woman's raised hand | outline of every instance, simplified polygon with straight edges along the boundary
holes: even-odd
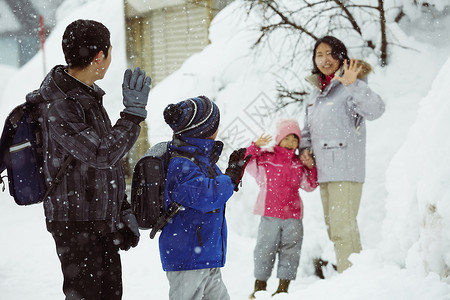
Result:
[[[362,65],[358,66],[357,67],[358,60],[354,60],[355,59],[350,59],[350,64],[347,64],[347,60],[344,60],[344,73],[342,77],[335,77],[334,79],[339,81],[343,84],[347,86],[355,82],[359,73],[362,69]]]
[[[271,142],[272,138],[269,134],[265,135],[263,134],[255,141],[255,145],[258,147],[262,147],[265,146]]]

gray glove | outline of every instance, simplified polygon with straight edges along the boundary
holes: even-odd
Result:
[[[133,72],[129,69],[125,70],[124,77],[122,88],[123,92],[123,103],[125,107],[124,112],[146,118],[147,112],[145,108],[147,104],[148,100],[149,90],[150,92],[151,79],[150,77],[146,77],[146,73],[138,67],[136,67]]]

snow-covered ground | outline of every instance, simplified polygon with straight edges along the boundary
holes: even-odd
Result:
[[[449,167],[450,139],[446,133],[449,128],[450,103],[447,98],[450,93],[450,43],[443,38],[450,23],[450,17],[399,26],[390,24],[389,30],[405,48],[392,47],[389,66],[385,68],[375,67],[374,73],[369,77],[369,84],[386,102],[386,113],[379,119],[368,123],[367,174],[359,216],[363,253],[352,256],[354,266],[342,274],[326,269],[326,280],[321,280],[313,275],[312,258],[319,257],[334,262],[333,248],[326,235],[319,192],[301,193],[305,208],[305,234],[298,279],[291,284],[289,295],[278,295],[273,299],[336,299],[441,300],[450,299],[450,206]],[[251,55],[250,47],[255,37],[254,27],[259,19],[238,9],[238,0],[216,16],[212,23],[210,33],[211,44],[203,51],[189,58],[183,66],[151,91],[148,124],[151,144],[169,139],[171,134],[161,115],[166,104],[203,94],[215,99],[221,110],[220,138],[226,142],[225,158],[232,148],[246,146],[252,138],[264,132],[273,134],[275,121],[279,116],[302,118],[301,108],[289,107],[275,116],[264,116],[265,108],[275,101],[276,79],[276,64],[268,51],[261,50],[258,55]],[[18,207],[6,191],[0,197],[0,300],[46,299],[62,299],[62,277],[52,237],[45,228],[42,206]],[[122,106],[120,86],[126,63],[122,0],[83,1],[66,1],[59,14],[58,24],[46,44],[47,67],[64,62],[59,43],[66,24],[77,18],[91,18],[103,22],[112,32],[113,60],[106,78],[98,83],[106,91],[105,104],[114,122]],[[259,218],[251,214],[258,189],[253,179],[246,175],[241,190],[232,197],[227,206],[227,217],[229,228],[229,246],[226,265],[221,272],[232,299],[247,299],[253,287],[253,251]],[[158,241],[148,239],[148,231],[141,231],[141,241],[137,248],[122,253],[124,292],[124,299],[168,299],[168,284],[159,260]],[[9,111],[23,100],[26,93],[38,87],[43,75],[40,53],[20,70],[1,66],[0,87],[1,125]],[[269,292],[276,290],[277,278],[271,278],[268,283]],[[257,294],[258,299],[270,299],[269,294]],[[108,14],[101,13],[107,4]],[[309,59],[304,68],[310,70]]]

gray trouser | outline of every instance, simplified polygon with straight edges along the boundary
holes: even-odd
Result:
[[[285,220],[277,218],[262,216],[258,231],[257,243],[254,252],[254,275],[257,280],[267,281],[271,275],[275,260],[276,255],[278,252],[278,258],[277,279],[294,280],[297,274],[303,237],[303,229],[302,220],[296,219],[289,219]]]
[[[222,280],[220,268],[207,268],[209,269],[204,269],[181,271],[170,271],[165,273],[169,281],[170,288],[169,293],[169,300],[229,300],[230,298],[226,288]]]

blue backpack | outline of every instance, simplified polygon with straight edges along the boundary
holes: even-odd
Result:
[[[7,169],[7,176],[2,176],[1,181],[3,185],[3,191],[5,190],[4,177],[8,177],[9,189],[11,195],[15,200],[18,205],[28,205],[42,202],[43,200],[47,198],[57,185],[65,170],[72,160],[72,156],[66,159],[58,173],[47,188],[45,184],[46,180],[43,170],[43,159],[42,136],[41,128],[38,120],[39,116],[37,105],[26,102],[13,109],[6,119],[0,141],[0,173]]]

